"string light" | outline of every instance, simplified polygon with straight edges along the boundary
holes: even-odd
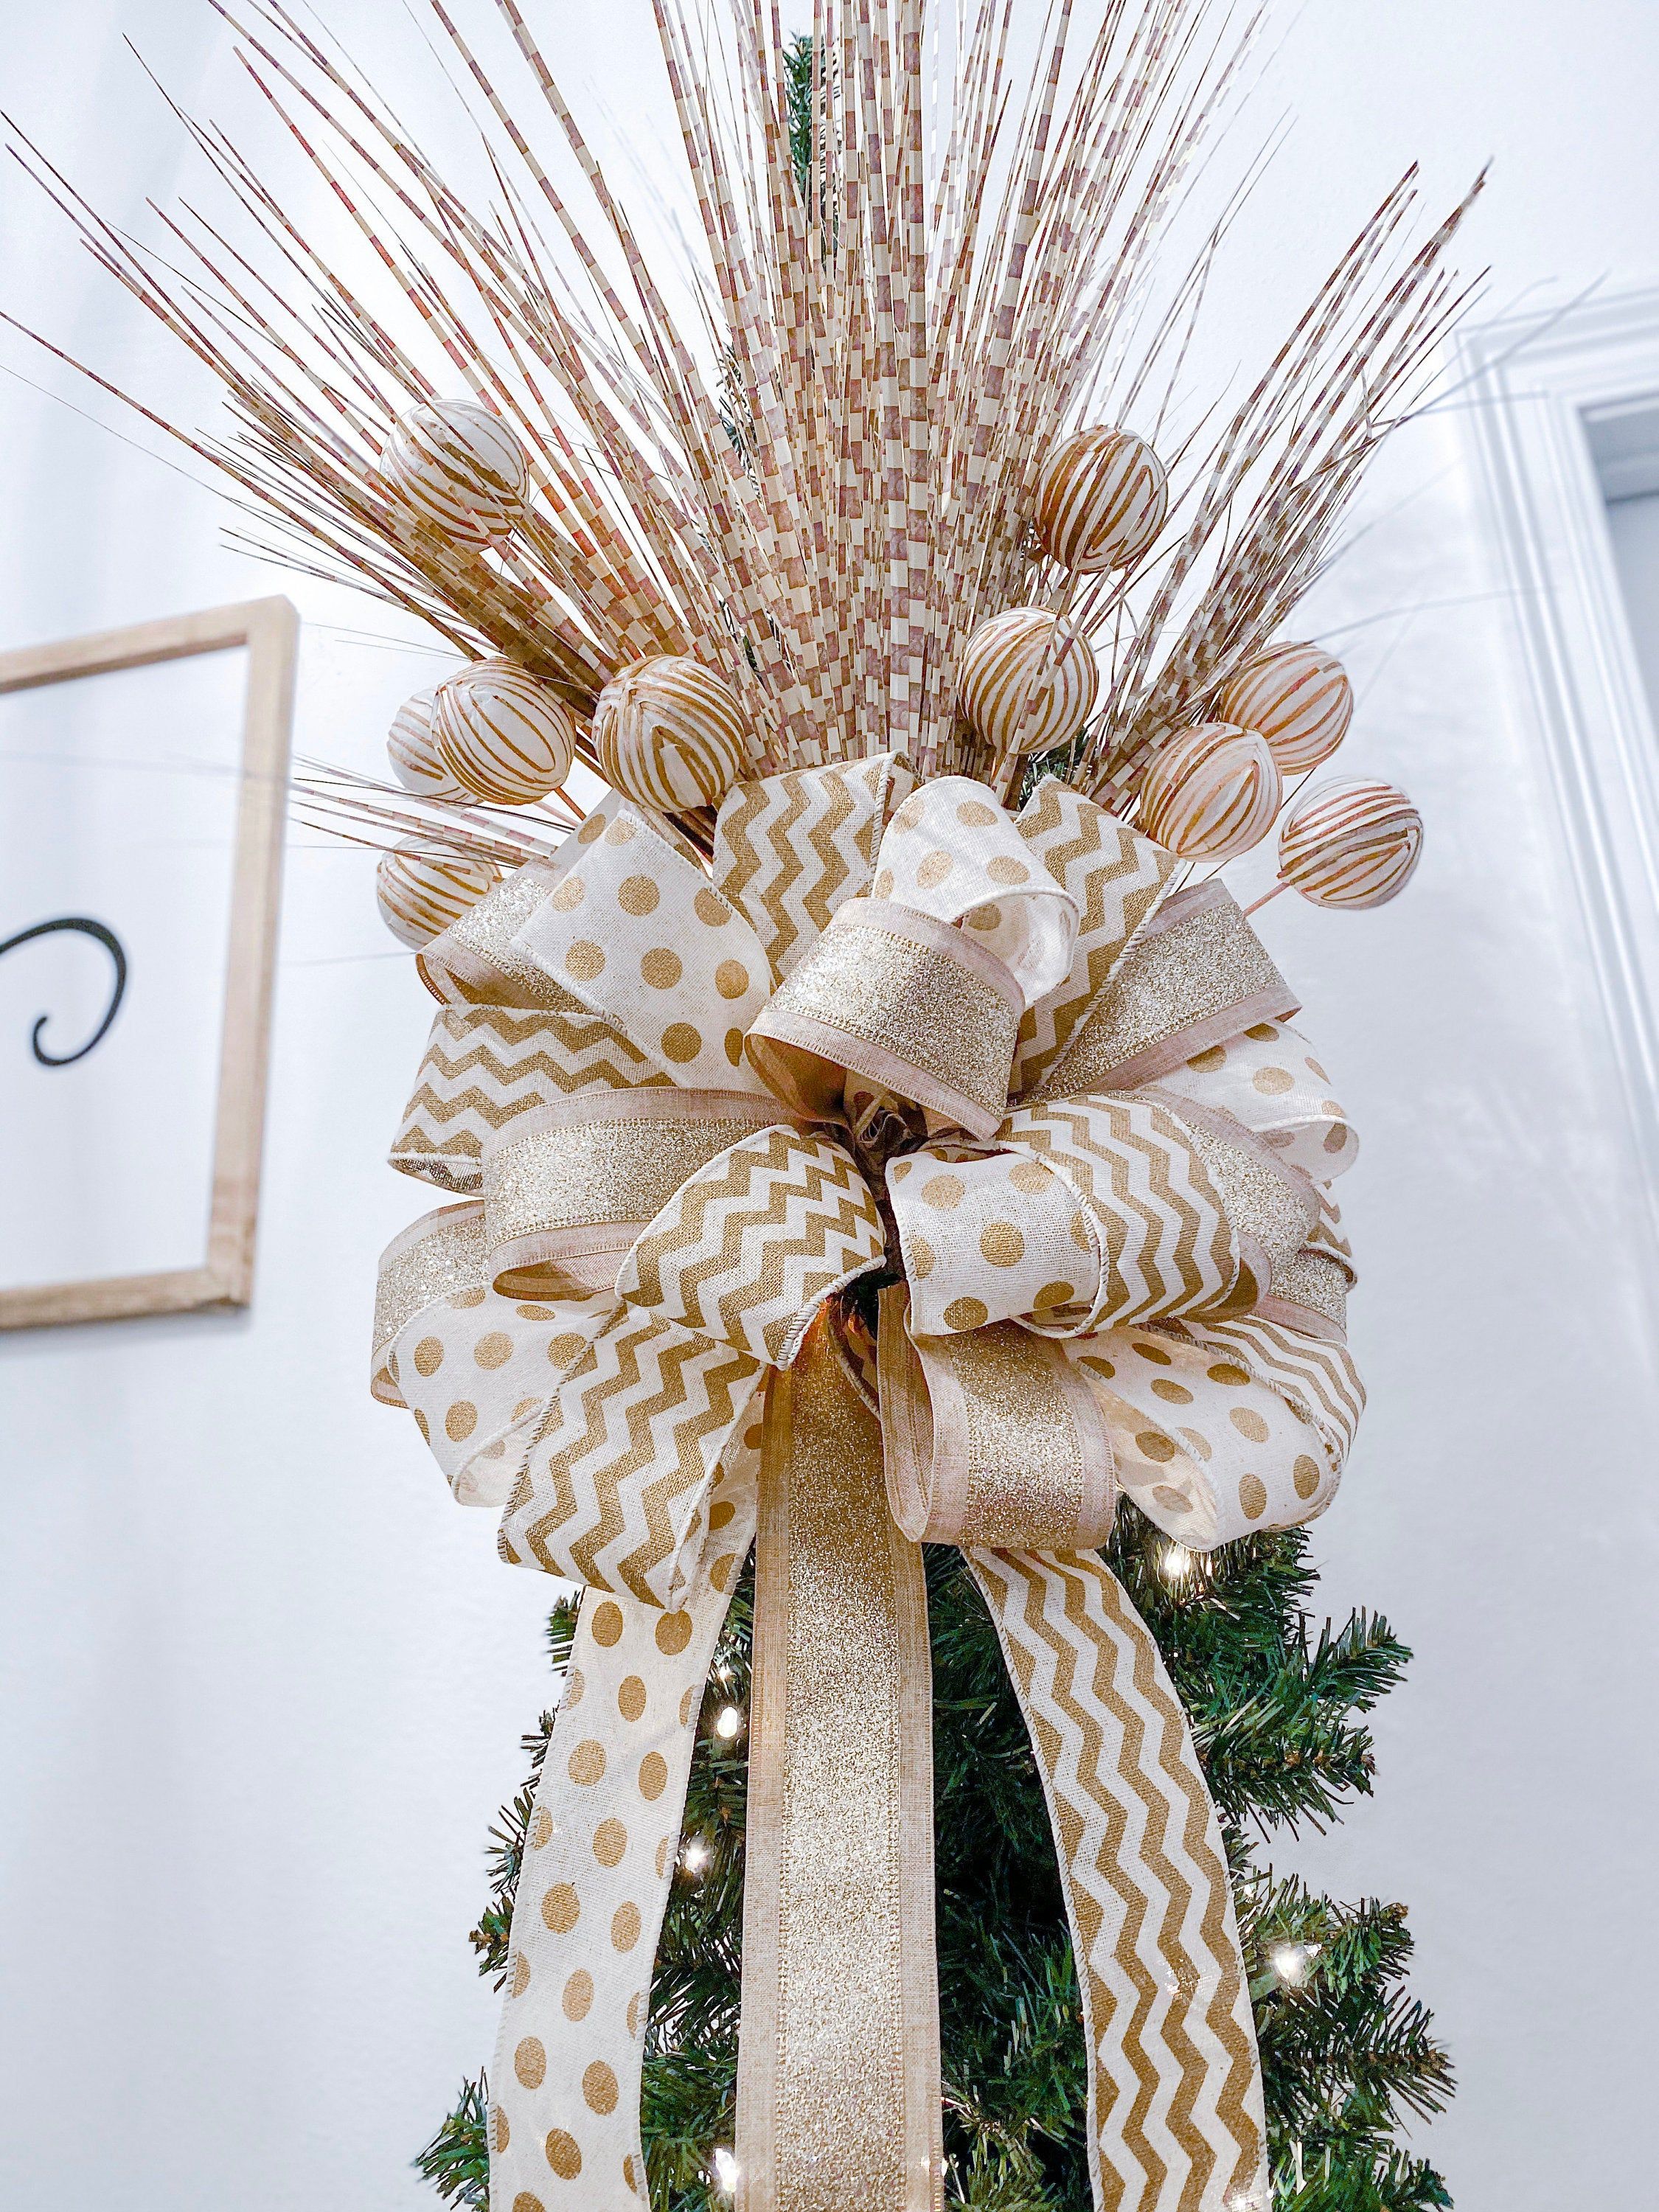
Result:
[[[1306,1979],[1309,1969],[1322,1947],[1316,1943],[1286,1943],[1277,1946],[1269,1953],[1269,1964],[1280,1983],[1290,1987],[1298,1986]]]
[[[1192,1573],[1194,1562],[1194,1555],[1186,1547],[1172,1541],[1163,1548],[1159,1562],[1161,1571],[1166,1582],[1175,1584],[1186,1580]]]
[[[680,1856],[680,1863],[684,1871],[695,1877],[700,1875],[708,1864],[712,1855],[710,1846],[706,1839],[701,1837],[693,1837],[684,1843]]]
[[[715,2148],[713,2156],[714,2183],[717,2191],[725,2195],[734,2195],[739,2172],[738,2163],[732,2150],[722,2145]]]
[[[741,1715],[734,1706],[727,1705],[720,1711],[714,1723],[714,1732],[722,1741],[729,1742],[738,1735],[742,1723]]]

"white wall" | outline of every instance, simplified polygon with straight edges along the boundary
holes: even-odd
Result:
[[[378,1165],[426,1026],[417,984],[385,951],[362,864],[298,836],[289,861],[258,1291],[252,1315],[55,1332],[3,1342],[5,1564],[0,2200],[138,2212],[420,2204],[404,2162],[488,2043],[492,2004],[466,1960],[484,1821],[512,1781],[543,1684],[537,1580],[496,1566],[489,1522],[452,1508],[408,1425],[367,1401],[362,1360],[374,1253],[422,1200]],[[1653,1742],[1656,1378],[1646,1291],[1651,1258],[1625,1219],[1631,1176],[1553,809],[1475,509],[1464,422],[1451,410],[1419,426],[1388,463],[1369,504],[1376,527],[1322,589],[1317,620],[1350,656],[1364,702],[1350,763],[1406,780],[1430,818],[1428,854],[1407,899],[1375,917],[1326,918],[1281,899],[1263,922],[1365,1139],[1346,1200],[1364,1271],[1355,1332],[1373,1403],[1343,1495],[1318,1532],[1329,1607],[1380,1606],[1418,1651],[1409,1685],[1380,1711],[1378,1797],[1300,1860],[1340,1890],[1406,1899],[1420,1944],[1418,1978],[1458,2057],[1462,2094],[1427,2139],[1463,2212],[1638,2211],[1653,2201],[1646,2124],[1656,1940],[1644,1884],[1659,1784]],[[1492,307],[1659,276],[1655,16],[1638,0],[1397,0],[1385,11],[1316,0],[1274,65],[1267,109],[1291,101],[1300,127],[1257,198],[1243,272],[1219,295],[1209,364],[1257,359],[1394,171],[1420,152],[1437,200],[1496,157],[1469,255],[1492,264]],[[0,399],[0,642],[22,642],[247,595],[268,580],[219,547],[212,500],[9,380]],[[185,96],[222,107],[230,77],[216,19],[168,0],[71,0],[9,24],[6,101],[107,209],[130,217],[184,178],[178,143],[117,42],[130,32]],[[177,406],[201,389],[9,181],[0,247],[3,301]],[[428,665],[320,626],[395,627],[382,616],[296,586],[307,615],[298,748],[368,763],[389,709]],[[640,117],[646,7],[568,9],[573,77]],[[344,36],[379,23],[376,68],[410,31],[398,9],[357,0],[327,11]],[[0,360],[42,374],[9,338]]]

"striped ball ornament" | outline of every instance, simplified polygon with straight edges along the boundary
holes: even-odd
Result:
[[[452,775],[439,756],[434,720],[436,687],[421,690],[404,702],[395,716],[387,737],[387,750],[393,774],[404,788],[424,798],[446,800],[464,799],[471,795]]]
[[[1286,642],[1273,647],[1252,659],[1224,687],[1218,701],[1218,719],[1260,733],[1266,740],[1283,775],[1297,775],[1322,763],[1337,749],[1349,728],[1354,705],[1352,685],[1340,661],[1316,646]]]
[[[1345,777],[1328,782],[1307,793],[1288,815],[1280,834],[1279,858],[1281,878],[1318,907],[1359,911],[1378,907],[1397,896],[1412,876],[1420,856],[1424,830],[1421,815],[1403,791],[1385,782]]]
[[[1000,756],[1043,753],[1078,735],[1093,709],[1099,687],[1097,664],[1088,645],[1062,620],[1042,608],[1013,608],[985,621],[972,633],[963,649],[957,678],[958,708],[976,733]]]
[[[576,732],[572,714],[558,696],[508,659],[490,657],[464,667],[437,686],[434,718],[438,757],[445,768],[473,796],[500,805],[522,805],[542,798],[565,781],[574,759]]]
[[[459,853],[430,841],[411,837],[381,856],[376,875],[377,902],[382,916],[395,937],[410,948],[421,950],[489,891],[501,878],[501,871],[492,860]]]
[[[379,459],[379,473],[390,495],[417,519],[447,538],[472,545],[484,544],[510,531],[522,512],[530,479],[526,452],[511,428],[487,409],[465,401],[443,401],[414,407],[399,417]]]
[[[1066,568],[1081,575],[1130,567],[1147,551],[1163,527],[1169,509],[1165,471],[1151,446],[1133,434],[1115,427],[1086,428],[1062,441],[1048,458],[1039,483],[1036,529],[1043,550]]]
[[[1141,785],[1137,825],[1147,836],[1183,859],[1228,860],[1254,847],[1271,829],[1282,800],[1281,778],[1271,751],[1259,733],[1213,721],[1175,735],[1155,754]]]
[[[743,707],[737,692],[718,674],[688,657],[645,656],[623,668],[600,690],[592,733],[602,774],[614,788],[640,803],[669,812],[717,804],[748,771],[752,756]]]

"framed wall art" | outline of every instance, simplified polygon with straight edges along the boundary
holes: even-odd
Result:
[[[0,654],[0,1121],[14,1168],[0,1218],[0,1328],[17,1328],[246,1304],[251,1297],[298,623],[291,604],[277,596]]]

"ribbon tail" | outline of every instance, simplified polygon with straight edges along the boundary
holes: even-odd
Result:
[[[829,1322],[819,1318],[793,1367],[771,1377],[762,1450],[747,1827],[737,2147],[740,2212],[933,2212],[942,2194],[941,2106],[933,1896],[930,1654],[921,1550],[895,1528],[884,1506],[881,1427],[851,1378]]]
[[[1263,2101],[1254,2025],[1219,1827],[1179,1701],[1152,1637],[1111,1571],[1091,1553],[970,1551],[965,1553],[994,1619],[1042,1772],[1071,1926],[1091,2064],[1088,2154],[1096,2212],[1259,2212],[1267,2205]]]
[[[569,1670],[532,1808],[510,1929],[506,1996],[490,2083],[490,2203],[509,2212],[547,2212],[579,2201],[586,2212],[641,2212],[647,2193],[639,2122],[642,2061],[655,1948],[677,1861],[682,1814],[704,1681],[754,1527],[756,1453],[733,1443],[710,1495],[707,1539],[677,1610],[665,1611],[623,1589],[584,1592]]]

